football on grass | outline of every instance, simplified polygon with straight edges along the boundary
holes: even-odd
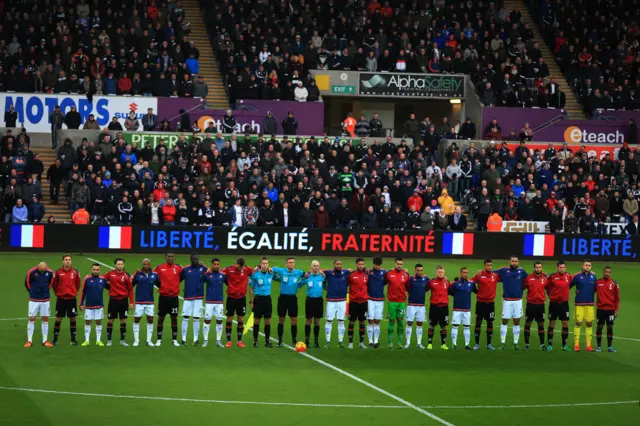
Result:
[[[305,352],[307,348],[306,344],[303,342],[298,342],[295,346],[295,350],[300,353]]]

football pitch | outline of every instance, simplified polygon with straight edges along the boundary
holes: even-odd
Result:
[[[243,338],[247,348],[172,347],[166,336],[162,347],[119,347],[117,324],[114,331],[115,347],[69,347],[69,323],[65,318],[60,334],[60,345],[51,349],[40,346],[40,320],[36,324],[33,348],[22,348],[26,340],[28,294],[24,287],[25,273],[43,260],[55,271],[61,265],[61,253],[1,253],[2,291],[0,321],[0,425],[67,425],[71,423],[99,425],[189,425],[207,422],[274,425],[530,425],[551,424],[582,425],[597,422],[614,425],[638,425],[640,416],[640,287],[636,284],[640,271],[638,264],[612,264],[614,277],[621,287],[621,309],[615,325],[614,353],[588,353],[584,351],[577,353],[560,352],[560,322],[556,324],[557,333],[553,352],[539,352],[536,326],[532,326],[531,351],[512,351],[511,329],[507,338],[507,351],[488,352],[484,347],[484,329],[479,351],[441,351],[437,329],[432,352],[415,348],[415,333],[409,350],[387,349],[387,322],[383,320],[380,349],[310,348],[302,355],[289,348],[267,348],[251,348],[251,331]],[[423,263],[426,275],[433,276],[436,264],[442,264],[451,280],[461,267],[469,266],[471,276],[482,267],[482,261],[462,258],[442,260],[404,259],[410,274],[415,263]],[[117,254],[73,254],[73,266],[86,276],[93,262],[102,263],[105,273]],[[126,271],[133,274],[145,257],[150,257],[154,266],[164,262],[164,255],[124,254]],[[304,340],[304,288],[298,293],[300,306],[298,340]],[[313,257],[296,257],[297,267],[307,271]],[[270,256],[271,266],[284,266],[286,256]],[[333,258],[319,258],[322,269],[332,269]],[[82,313],[78,318],[78,341],[84,341]],[[578,262],[568,262],[567,272],[576,273],[581,269]],[[219,255],[223,266],[233,265],[235,257]],[[593,269],[599,278],[605,263],[594,261]],[[555,272],[555,261],[547,260],[544,266],[547,273]],[[187,266],[189,255],[178,255],[175,262]],[[258,263],[260,256],[246,256],[249,267]],[[530,273],[534,261],[521,261],[521,266]],[[354,268],[354,258],[343,258],[345,268]],[[391,270],[394,259],[385,257],[383,267]],[[498,320],[492,343],[499,345]],[[285,327],[285,343],[290,341],[288,318]],[[494,260],[495,267],[508,264],[507,260]],[[208,264],[210,255],[201,252],[201,260]],[[145,341],[144,318],[141,327],[141,342]],[[129,318],[127,340],[133,342]],[[50,318],[50,341],[53,334],[54,318]],[[272,339],[278,322],[274,312]],[[321,325],[321,346],[324,342],[324,321]],[[499,298],[496,302],[497,317],[501,309]],[[55,313],[55,301],[52,293],[52,317]],[[165,319],[165,335],[169,328],[169,318]],[[569,336],[569,346],[573,348],[573,335]],[[274,303],[279,284],[274,285]],[[458,348],[463,347],[461,331]],[[210,340],[216,335],[212,326]]]

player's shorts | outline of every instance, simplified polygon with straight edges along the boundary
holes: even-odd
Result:
[[[85,309],[84,317],[85,321],[98,320],[102,320],[104,317],[104,309],[102,308],[91,308],[89,309]]]
[[[449,323],[449,310],[448,306],[439,306],[431,305],[429,311],[429,323],[430,327],[435,327],[437,324],[441,327],[446,327]]]
[[[50,314],[50,301],[41,302],[29,301],[28,308],[28,317],[36,317],[38,316],[43,317],[48,317]]]
[[[605,310],[597,309],[597,324],[599,325],[603,325],[606,323],[608,327],[609,325],[613,326],[615,322],[615,311],[613,310]]]
[[[122,320],[127,318],[128,314],[128,299],[126,298],[122,299],[118,299],[110,298],[108,305],[108,319],[114,319],[118,318]]]
[[[405,318],[407,307],[407,303],[403,302],[389,302],[388,307],[388,317],[390,321],[394,321],[397,319],[401,320]]]
[[[221,320],[225,318],[223,311],[223,303],[207,303],[205,307],[205,314],[204,319],[209,322],[214,316],[216,320]]]
[[[296,295],[280,295],[278,298],[277,308],[277,312],[279,317],[283,317],[288,316],[293,318],[297,318],[298,314],[298,301]]]
[[[366,302],[353,302],[352,300],[349,304],[349,321],[355,321],[364,322],[367,317],[367,310],[368,306]]]
[[[143,316],[144,315],[149,317],[153,317],[154,315],[154,305],[152,304],[135,304],[134,315],[134,317],[139,318]]]
[[[305,301],[305,311],[306,319],[318,318],[317,319],[323,318],[324,314],[324,302],[322,297],[307,297]]]
[[[203,306],[203,299],[194,299],[192,300],[184,300],[182,307],[182,317],[191,317],[198,318],[202,316]]]
[[[522,300],[503,300],[502,311],[502,319],[520,319],[523,313],[522,304]]]
[[[160,295],[158,299],[158,316],[165,317],[166,315],[177,316],[178,314],[179,301],[177,296],[173,297],[174,296],[166,296]]]
[[[245,316],[246,312],[246,298],[234,298],[228,297],[226,305],[226,317],[233,317],[234,315],[239,316]]]
[[[272,317],[272,301],[271,296],[263,296],[255,295],[254,300],[253,313],[255,318],[266,318],[268,319]]]
[[[74,297],[74,299],[56,299],[56,317],[63,318],[67,317],[72,318],[76,317],[78,312],[77,305],[77,301]]]
[[[346,301],[327,301],[326,312],[326,319],[330,321],[334,319],[341,321],[345,321],[346,309]]]
[[[407,305],[406,318],[407,322],[413,322],[415,321],[419,323],[423,323],[426,318],[426,306],[419,306]]]
[[[545,321],[545,308],[544,304],[527,303],[526,308],[526,322],[531,323],[535,321],[537,323]]]
[[[476,323],[480,323],[483,321],[488,321],[486,322],[494,321],[495,317],[495,302],[476,302],[475,317]]]
[[[550,321],[560,320],[561,321],[568,321],[570,317],[569,306],[568,302],[550,302],[549,307],[549,312],[548,316]]]
[[[468,326],[470,325],[471,315],[470,311],[454,311],[452,317],[452,325],[456,326],[461,324],[464,326]]]
[[[368,306],[368,314],[367,316],[369,320],[382,320],[384,308],[384,301],[370,300],[367,302]]]
[[[580,322],[580,323],[584,321],[590,323],[594,321],[595,315],[595,309],[593,305],[587,306],[580,305],[575,307],[575,318],[576,322]]]

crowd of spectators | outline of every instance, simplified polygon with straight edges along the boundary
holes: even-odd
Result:
[[[564,94],[557,82],[547,79],[549,71],[530,28],[522,22],[520,11],[507,9],[498,2],[406,2],[392,1],[322,2],[288,3],[285,7],[277,0],[266,0],[251,8],[240,1],[209,0],[204,2],[208,27],[232,97],[295,100],[297,87],[307,88],[309,101],[317,99],[318,90],[308,71],[312,69],[344,70],[378,72],[470,73],[485,106],[564,107]]]
[[[189,24],[184,21],[184,10],[179,1],[133,0],[119,2],[112,0],[44,3],[38,0],[11,0],[5,1],[0,36],[0,91],[12,91],[34,93],[75,93],[88,95],[135,95],[207,97],[209,86],[201,79],[196,77],[199,71],[199,50],[189,38]]]
[[[537,13],[544,37],[554,52],[557,60],[568,81],[576,92],[587,114],[591,115],[599,109],[620,109],[635,110],[640,109],[640,100],[637,93],[640,82],[640,45],[638,41],[639,32],[636,1],[627,0],[613,0],[566,2],[550,0],[539,2],[532,2],[532,9]]]

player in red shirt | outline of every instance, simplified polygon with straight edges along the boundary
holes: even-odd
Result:
[[[445,271],[443,267],[438,265],[436,269],[436,278],[429,281],[428,288],[431,292],[430,299],[428,339],[428,344],[427,349],[432,349],[432,344],[435,326],[440,325],[441,345],[441,349],[448,350],[446,345],[447,333],[447,328],[449,320],[449,311],[448,307],[449,301],[449,292],[450,283],[445,277]]]
[[[566,273],[566,264],[563,260],[557,262],[557,272],[550,275],[548,290],[550,300],[549,309],[549,323],[547,332],[548,350],[552,350],[552,346],[555,324],[555,320],[562,320],[562,351],[570,351],[567,345],[568,333],[569,309],[569,296],[570,284],[573,278],[571,274]]]
[[[117,316],[120,321],[120,333],[121,337],[120,346],[130,346],[125,342],[126,332],[126,325],[128,309],[132,309],[134,300],[133,287],[130,275],[124,269],[124,259],[120,258],[116,258],[114,262],[116,268],[104,274],[103,278],[106,280],[109,290],[109,294],[107,330],[107,346],[112,346],[112,342],[113,322]]]
[[[353,348],[354,332],[354,325],[357,318],[359,325],[360,348],[365,348],[365,328],[368,305],[368,273],[365,273],[365,266],[364,259],[358,258],[356,261],[356,270],[352,272],[347,279],[349,290],[349,320],[348,335],[349,341],[348,348]]]
[[[597,326],[596,330],[597,346],[596,352],[601,352],[602,329],[606,322],[607,328],[607,338],[608,352],[617,352],[612,346],[613,338],[613,328],[615,319],[618,315],[620,302],[620,291],[617,282],[611,278],[612,271],[611,267],[606,266],[603,271],[603,277],[596,282],[597,305]]]
[[[165,263],[157,266],[154,271],[158,276],[159,280],[158,285],[158,291],[159,295],[158,302],[158,313],[157,336],[156,346],[161,346],[163,332],[164,322],[166,315],[170,315],[171,320],[172,338],[172,345],[176,347],[180,346],[177,339],[177,324],[181,275],[183,267],[175,263],[175,253],[168,251],[165,255]]]
[[[245,346],[241,340],[243,335],[244,325],[244,316],[246,313],[246,297],[249,279],[254,270],[246,266],[244,258],[239,257],[234,265],[227,267],[221,271],[227,276],[227,291],[226,314],[227,318],[226,325],[227,349],[232,346],[231,336],[232,332],[233,316],[237,315],[237,346],[243,348]]]
[[[523,282],[523,290],[527,290],[527,298],[524,333],[525,343],[525,350],[529,350],[530,346],[530,329],[533,321],[537,322],[540,345],[540,350],[546,351],[544,326],[545,322],[545,309],[546,293],[549,283],[549,279],[543,272],[543,266],[541,262],[534,262],[534,270]]]
[[[77,297],[78,292],[81,286],[80,275],[78,271],[72,267],[72,256],[67,254],[62,257],[62,267],[55,272],[54,279],[52,285],[56,295],[56,316],[54,328],[54,336],[53,345],[57,347],[61,323],[64,318],[68,317],[70,322],[71,346],[77,346],[76,335]]]
[[[492,270],[492,260],[487,258],[484,262],[484,270],[478,272],[471,280],[476,283],[478,289],[477,296],[477,301],[475,311],[475,329],[474,333],[475,343],[474,349],[478,350],[479,346],[481,326],[484,320],[487,324],[486,334],[487,344],[487,350],[495,350],[491,344],[493,333],[493,323],[495,316],[495,301],[497,284],[500,280],[499,275]]]

